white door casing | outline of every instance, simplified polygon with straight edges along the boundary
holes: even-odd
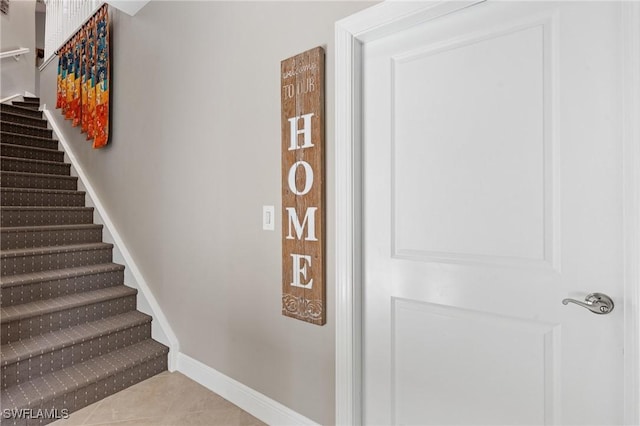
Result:
[[[391,194],[391,181],[374,182],[377,174],[364,174],[365,182],[362,182],[363,154],[361,72],[367,53],[376,55],[375,46],[384,44],[384,38],[423,22],[433,21],[433,27],[437,27],[438,18],[469,7],[477,2],[422,3],[383,3],[336,24],[336,190],[337,191],[336,270],[337,270],[337,424],[360,424],[362,401],[359,399],[362,387],[362,185],[376,185],[382,192]],[[527,125],[531,126],[532,139],[517,149],[530,149],[523,162],[519,153],[508,154],[498,160],[482,157],[483,151],[474,152],[474,158],[480,158],[486,175],[491,175],[491,170],[504,168],[507,163],[514,163],[525,171],[516,170],[515,182],[520,188],[529,188],[528,199],[542,201],[542,210],[539,205],[509,205],[504,204],[504,199],[494,199],[504,205],[505,217],[494,213],[496,223],[470,223],[464,230],[476,234],[477,238],[448,238],[433,233],[427,247],[421,248],[419,240],[411,239],[420,233],[412,229],[403,229],[403,223],[420,223],[412,215],[425,209],[397,211],[394,214],[403,214],[402,220],[393,220],[383,214],[376,220],[394,224],[393,241],[382,241],[382,246],[392,246],[394,263],[418,259],[447,265],[446,268],[437,268],[435,272],[424,266],[424,262],[408,263],[418,274],[430,274],[432,279],[446,279],[436,273],[440,269],[451,269],[451,265],[458,265],[458,278],[465,280],[465,269],[471,263],[497,265],[503,280],[522,279],[514,270],[538,271],[530,278],[534,281],[559,274],[562,266],[558,224],[560,222],[557,144],[554,144],[553,126],[543,125],[534,121],[516,123],[515,129]],[[508,357],[500,360],[500,355],[514,346],[498,347],[502,341],[519,341],[524,330],[533,338],[525,339],[519,355],[535,352],[543,357],[530,360],[531,364],[539,366],[551,363],[551,367],[543,367],[544,380],[537,388],[541,394],[531,398],[542,400],[544,407],[532,408],[525,405],[516,410],[531,410],[529,421],[559,422],[557,401],[561,400],[558,376],[560,374],[559,345],[562,340],[557,315],[577,318],[593,327],[601,327],[598,321],[608,317],[584,317],[585,313],[576,311],[583,308],[573,307],[576,312],[555,309],[556,316],[550,320],[525,320],[529,314],[518,312],[517,306],[510,306],[513,296],[495,302],[503,305],[495,312],[474,306],[473,300],[481,300],[482,292],[459,297],[467,303],[450,310],[445,287],[431,288],[443,293],[435,296],[423,297],[427,305],[416,305],[415,301],[402,297],[393,299],[393,321],[423,325],[420,331],[436,334],[444,328],[438,321],[446,321],[449,331],[458,329],[456,336],[464,335],[470,345],[474,337],[478,338],[477,346],[494,339],[486,358],[500,360],[494,372],[500,374],[501,368],[510,362]],[[638,259],[640,258],[638,216],[638,170],[640,169],[638,120],[640,53],[638,47],[639,8],[634,4],[624,4],[622,7],[622,56],[624,64],[621,76],[624,95],[622,104],[622,148],[624,150],[622,179],[624,182],[624,269],[618,278],[624,281],[624,298],[621,293],[614,298],[625,301],[618,314],[624,313],[624,420],[626,424],[638,424]],[[550,83],[554,81],[552,48],[538,42],[554,40],[548,32],[557,31],[557,17],[553,13],[507,19],[504,25],[497,24],[472,32],[454,33],[458,36],[452,44],[451,37],[435,47],[432,44],[431,52],[464,50],[464,46],[478,46],[478,41],[488,37],[494,41],[476,53],[490,56],[515,46],[530,46],[531,49],[513,50],[512,55],[521,56],[515,65],[509,61],[500,64],[502,69],[510,66],[523,67],[511,69],[516,74],[526,73],[544,55],[547,72],[539,80],[539,87],[518,87],[517,77],[513,82],[512,90],[520,90],[519,98],[525,108],[530,103],[552,115],[545,117],[547,121],[553,118],[554,102]],[[394,371],[396,380],[391,384],[390,376],[382,376],[383,382],[368,389],[368,399],[378,388],[382,392],[398,393],[400,400],[391,405],[399,409],[400,413],[392,413],[394,421],[411,421],[411,393],[402,394],[403,389],[392,389],[402,372]],[[395,81],[407,81],[412,72],[424,73],[427,69],[401,65],[422,62],[430,55],[422,48],[395,58]],[[419,353],[428,349],[430,355],[435,347],[413,347],[415,336],[403,336],[402,328],[394,331],[395,354]],[[407,206],[399,184],[410,184],[412,176],[403,168],[394,172],[394,203]],[[446,218],[448,208],[455,217],[455,197],[431,194],[445,206],[441,210],[430,212],[433,220]],[[411,166],[412,156],[400,142],[394,146],[395,160],[407,161]],[[474,61],[474,53],[468,51],[464,61],[471,61],[477,69],[478,76],[491,77],[491,70],[482,70],[483,61]],[[384,277],[385,272],[391,282],[394,269],[398,269],[390,263],[372,275]],[[391,354],[388,347],[368,348],[369,353],[384,353],[380,365],[390,361],[384,358]],[[516,387],[520,381],[526,382],[527,377],[506,377],[500,383]],[[505,237],[496,243],[483,244],[490,239],[483,232],[500,232]],[[535,238],[523,239],[508,239],[519,227]],[[439,55],[439,59],[449,63],[449,69],[456,69],[456,55]],[[426,173],[423,169],[419,178],[436,177],[424,175],[447,164],[431,164]],[[479,366],[487,368],[486,363],[473,366],[473,361],[463,374],[472,376]],[[400,113],[408,120],[401,127],[405,130],[416,118],[406,111]],[[399,360],[403,366],[420,363],[409,356]],[[574,284],[570,288],[575,291],[599,289]],[[391,334],[383,329],[391,321],[389,318],[379,324],[381,334]],[[453,236],[458,227],[445,228],[443,236]],[[551,299],[560,299],[565,288],[556,289]],[[526,305],[544,305],[542,300],[525,300]],[[403,90],[411,90],[401,84],[394,88],[397,97]],[[375,406],[382,411],[382,418],[390,415],[381,404]],[[502,177],[498,174],[492,177],[498,180],[484,184],[499,184]],[[466,330],[471,323],[478,327],[472,334]],[[445,377],[439,379],[453,382],[452,389],[455,389],[455,378]],[[473,146],[448,147],[447,149],[473,149]],[[490,281],[496,278],[486,271],[485,280]],[[508,218],[517,217],[521,222],[508,223]],[[544,162],[545,167],[539,170],[532,166]],[[493,397],[501,397],[499,385]],[[411,295],[406,284],[402,294]],[[475,93],[474,98],[481,99],[484,93]],[[443,158],[455,156],[455,152],[448,152]],[[532,389],[528,385],[521,389],[522,393]],[[478,271],[470,267],[475,280]],[[368,83],[378,89],[380,82]],[[453,241],[458,243],[455,247],[446,246]],[[510,291],[506,284],[499,290]],[[479,395],[467,395],[470,401]],[[534,141],[543,139],[542,147]],[[536,93],[546,94],[537,100]],[[464,134],[458,135],[458,140],[464,140]],[[364,145],[368,152],[375,148]],[[452,355],[445,352],[439,355],[445,357]],[[580,293],[567,294],[578,298]],[[471,203],[476,209],[483,205]],[[391,175],[383,170],[382,177]],[[466,16],[473,16],[470,8]],[[492,56],[500,62],[500,55]],[[475,90],[473,84],[465,88]],[[571,398],[564,398],[569,406]],[[384,162],[375,165],[384,168]],[[525,345],[532,345],[528,352]],[[491,395],[490,385],[486,394]],[[383,91],[387,97],[391,91]],[[368,300],[375,304],[376,298]]]

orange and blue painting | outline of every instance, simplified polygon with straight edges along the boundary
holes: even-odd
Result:
[[[103,8],[99,13],[96,28],[96,85],[95,89],[96,99],[96,113],[93,148],[100,148],[106,145],[108,141],[109,127],[109,69],[108,16],[107,9]]]
[[[87,103],[83,107],[82,129],[87,133],[87,140],[93,139],[94,135],[95,98],[95,18],[92,18],[89,22],[86,29],[87,42],[85,51],[86,65],[86,80],[84,88],[87,98]]]
[[[73,90],[71,109],[72,110],[71,117],[73,127],[77,127],[80,122],[81,114],[81,59],[82,57],[80,48],[81,46],[81,39],[80,35],[77,35],[74,40],[73,44],[74,54],[74,67]]]
[[[65,118],[71,120],[74,127],[80,126],[81,131],[86,133],[87,140],[93,140],[93,148],[101,148],[107,145],[109,141],[110,81],[110,56],[109,33],[110,19],[106,3],[57,53],[58,57],[58,67],[56,108],[60,108]]]
[[[58,66],[57,85],[57,89],[56,108],[60,109],[64,107],[64,104],[66,96],[66,92],[64,84],[62,83],[66,81],[66,56],[62,50],[58,52]],[[64,109],[62,111],[64,114]]]
[[[65,118],[71,120],[73,113],[73,102],[75,79],[75,62],[73,45],[73,41],[70,41],[68,46],[67,55],[67,64],[66,87],[66,103]]]

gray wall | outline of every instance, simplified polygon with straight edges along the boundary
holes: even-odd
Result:
[[[329,237],[334,230],[333,155],[334,22],[372,4],[361,2],[151,2],[133,18],[114,11],[112,81],[113,105],[111,145],[102,150],[91,150],[90,143],[65,121],[63,128],[84,168],[178,336],[183,352],[322,424],[333,424],[334,414],[334,242],[328,238],[327,275],[328,322],[323,328],[281,316],[280,137],[280,61],[317,45],[325,45],[327,52],[327,228]],[[41,95],[48,106],[55,105],[56,61],[47,66],[41,76]],[[276,232],[261,230],[262,205],[276,205]]]
[[[44,50],[45,46],[45,37],[46,17],[46,13],[36,11],[35,18],[35,47]],[[39,88],[40,82],[39,73],[40,72],[36,71],[35,82],[35,94],[39,96]],[[45,58],[41,59],[36,58],[36,65],[41,66]]]
[[[19,61],[9,58],[1,59],[0,72],[0,99],[15,94],[24,94],[25,90],[34,93],[35,89],[35,4],[35,0],[10,1],[8,15],[0,13],[0,51],[13,50],[22,47],[30,48],[29,53],[20,57]]]
[[[35,47],[37,48],[44,49],[45,45],[45,34],[46,12],[36,12],[35,17]]]

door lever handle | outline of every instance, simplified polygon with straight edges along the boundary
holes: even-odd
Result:
[[[584,307],[592,312],[596,314],[607,314],[614,310],[614,303],[612,299],[608,296],[604,294],[600,293],[592,293],[587,295],[584,302],[579,301],[574,299],[566,298],[561,301],[565,306],[569,303],[573,303],[580,306]]]

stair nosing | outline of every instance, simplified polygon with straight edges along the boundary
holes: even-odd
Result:
[[[89,243],[75,244],[56,246],[50,246],[20,249],[0,250],[0,259],[44,255],[49,254],[53,254],[66,253],[78,251],[88,251],[108,249],[111,249],[115,246],[111,243],[98,242],[94,243]]]
[[[62,165],[66,166],[70,168],[72,164],[68,163],[61,162],[46,160],[42,160],[34,159],[19,157],[4,156],[0,155],[0,160],[18,161],[28,163],[34,163],[46,165]],[[57,150],[50,150],[48,151],[60,152],[64,152]],[[16,145],[21,147],[24,145]],[[29,173],[28,171],[24,173]]]
[[[62,296],[55,298],[47,299],[16,305],[1,308],[0,324],[4,324],[53,313],[72,309],[83,306],[87,306],[103,302],[109,300],[138,295],[137,289],[123,285],[118,285],[102,289]],[[74,296],[84,295],[85,297],[81,300],[74,300]],[[26,312],[19,312],[18,309],[25,310],[24,306],[30,305]],[[90,296],[87,300],[86,296]]]
[[[0,126],[3,124],[13,125],[15,126],[19,126],[23,128],[28,128],[38,130],[44,130],[52,132],[53,130],[50,128],[44,128],[36,126],[32,126],[19,123],[10,122],[8,121],[0,120]],[[26,135],[24,136],[28,136],[30,135]]]
[[[17,341],[4,344],[0,350],[0,366],[4,367],[8,365],[28,359],[33,355],[41,355],[52,352],[81,343],[85,342],[144,324],[152,322],[152,316],[139,311],[134,310],[93,321],[91,321],[39,335]],[[87,326],[100,327],[104,327],[103,329],[94,331],[86,336],[71,336],[75,333],[80,334],[80,329]],[[16,346],[17,342],[22,342],[21,352],[18,348],[12,350],[16,353],[9,356],[3,355],[6,354],[9,346]],[[114,325],[105,324],[111,321],[120,319],[122,321],[127,321],[122,324]],[[41,349],[35,350],[29,346],[41,347]]]
[[[56,189],[38,188],[34,188],[24,187],[26,188],[18,187],[0,187],[0,192],[22,192],[37,193],[60,194],[81,194],[86,195],[86,191],[76,190]]]
[[[52,174],[34,173],[26,172],[4,171],[0,171],[0,175],[18,175],[26,177],[41,177],[58,179],[67,180],[73,180],[77,181],[79,177],[75,176],[61,175]]]
[[[10,233],[17,232],[15,233],[26,232],[37,232],[50,231],[67,230],[90,229],[102,229],[105,225],[92,223],[90,224],[77,224],[55,225],[26,226],[0,227],[0,232],[5,233]]]
[[[94,383],[118,373],[133,368],[141,363],[149,361],[157,357],[165,355],[169,352],[169,348],[151,338],[148,338],[142,341],[74,365],[65,368],[31,380],[22,384],[18,384],[1,391],[2,399],[7,402],[3,408],[24,408],[47,401],[61,395],[76,391],[89,384]],[[120,355],[144,349],[144,356],[127,357],[125,364],[114,367],[113,362],[114,358]],[[24,385],[34,387],[39,384],[42,390],[35,399],[25,398],[28,393],[23,390]],[[64,387],[59,377],[64,375],[77,378],[70,387]],[[98,365],[110,367],[108,368],[94,368]],[[48,382],[55,382],[57,386],[51,386]],[[82,372],[90,371],[91,375],[86,375]]]
[[[64,151],[60,151],[59,149],[51,149],[32,146],[26,145],[15,144],[4,142],[0,142],[0,145],[5,145],[11,147],[15,147],[19,148],[32,150],[36,151],[45,152],[51,153],[52,152],[64,154]],[[15,158],[21,158],[19,157],[12,157]],[[61,164],[65,164],[67,163],[63,163]]]
[[[58,211],[71,210],[82,211],[93,210],[93,207],[79,206],[6,206],[2,205],[4,206],[0,206],[0,211],[7,210],[30,210],[34,211],[43,210],[51,210]]]
[[[38,120],[43,121],[48,123],[47,119],[42,117],[35,117],[21,114],[9,111],[0,111],[0,116],[7,114],[8,115],[15,116],[28,119]],[[16,124],[24,124],[22,123],[13,123]],[[2,120],[3,122],[7,122],[8,121]]]
[[[22,133],[16,133],[9,131],[4,130],[0,130],[0,135],[4,134],[12,136],[16,136],[28,138],[33,138],[45,141],[58,142],[60,142],[56,139],[50,138],[40,136],[24,134]],[[46,129],[49,130],[53,130],[51,129]]]
[[[0,288],[6,288],[43,282],[69,278],[93,275],[124,270],[126,266],[112,262],[110,263],[102,263],[69,268],[49,270],[4,276],[0,278]]]
[[[3,104],[11,107],[20,108],[24,110],[33,111],[32,109],[24,107],[20,105],[7,104]],[[38,111],[41,112],[43,111]]]

